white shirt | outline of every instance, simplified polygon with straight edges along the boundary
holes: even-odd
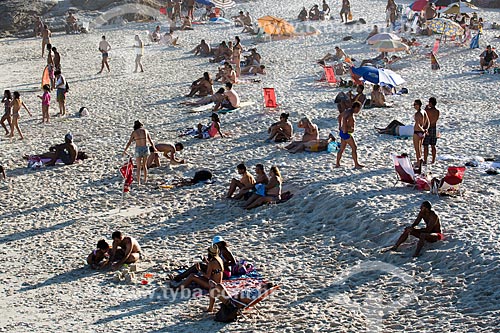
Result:
[[[142,41],[136,41],[134,46],[136,55],[143,55],[144,53],[144,47]]]
[[[57,78],[55,85],[57,90],[58,89],[65,89],[66,87],[66,82],[64,76],[61,74],[58,79]]]

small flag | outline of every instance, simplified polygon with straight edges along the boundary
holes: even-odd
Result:
[[[128,162],[125,164],[120,168],[120,172],[123,178],[125,179],[123,188],[123,192],[126,193],[130,191],[130,185],[132,184],[133,180],[133,162],[132,158],[129,158]]]

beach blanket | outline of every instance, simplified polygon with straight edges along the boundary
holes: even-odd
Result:
[[[210,103],[205,105],[203,105],[187,111],[191,113],[202,112],[207,111],[212,109],[215,105],[214,103]],[[218,111],[218,113],[229,113],[238,110],[247,106],[250,106],[255,104],[255,102],[253,101],[246,101],[240,103],[240,107],[236,109],[232,110],[223,109]]]
[[[41,158],[37,156],[29,156],[27,160],[28,160],[28,164],[27,167],[30,168],[34,169],[43,167],[46,164],[52,160],[48,158]],[[63,164],[63,160],[59,159],[57,161],[56,159],[56,164]],[[75,163],[80,163],[83,161],[78,159]]]

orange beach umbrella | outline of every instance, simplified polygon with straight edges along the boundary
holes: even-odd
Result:
[[[265,16],[258,19],[259,26],[263,29],[266,34],[271,35],[292,35],[295,30],[293,26],[285,20],[283,19],[272,16]]]

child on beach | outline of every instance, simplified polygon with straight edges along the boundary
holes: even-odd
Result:
[[[4,93],[3,97],[1,102],[4,103],[4,114],[1,119],[0,123],[6,132],[7,133],[4,135],[9,135],[9,130],[6,126],[4,121],[7,121],[10,129],[11,125],[11,119],[12,99],[13,101],[12,96],[10,90],[5,90]]]
[[[41,95],[37,96],[41,99],[42,103],[42,121],[41,123],[47,122],[48,124],[50,121],[50,117],[49,112],[51,96],[50,95],[50,86],[47,84],[43,86],[44,93],[40,96]]]

